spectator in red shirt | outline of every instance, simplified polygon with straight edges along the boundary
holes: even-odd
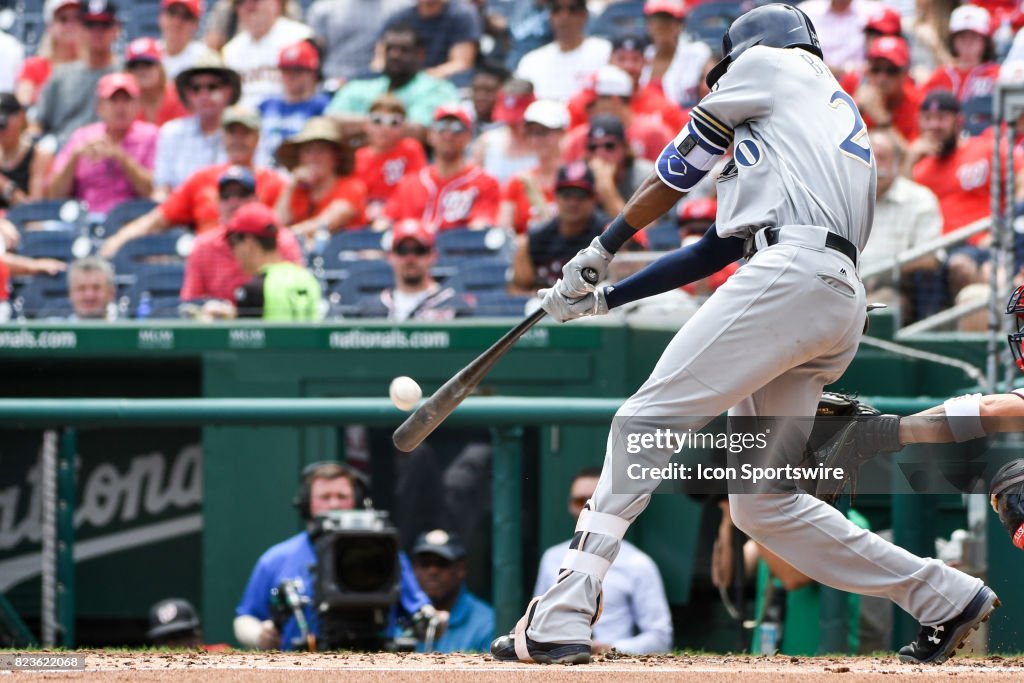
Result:
[[[716,219],[717,205],[716,200],[707,198],[696,198],[684,201],[679,204],[677,215],[681,246],[685,246],[701,239],[707,230]],[[735,262],[728,265],[717,272],[701,280],[682,287],[683,291],[690,295],[708,297],[718,288],[740,267]]]
[[[384,206],[400,181],[407,175],[416,173],[426,165],[426,157],[422,145],[417,138],[408,136],[406,126],[406,110],[400,99],[389,93],[379,97],[372,103],[366,127],[368,144],[358,149],[355,155],[355,173],[367,186],[367,203],[366,216],[368,221],[373,222],[381,216]]]
[[[158,42],[154,38],[144,37],[133,41],[127,46],[125,54],[125,68],[135,79],[140,89],[140,110],[138,119],[159,126],[168,121],[189,115],[180,100],[175,85],[168,81],[161,59],[162,53]]]
[[[34,104],[43,86],[49,78],[53,68],[62,64],[76,61],[82,57],[83,35],[81,17],[81,3],[77,0],[47,0],[43,8],[44,21],[46,26],[35,56],[26,58],[16,79],[15,93],[20,101],[27,105]]]
[[[569,112],[564,104],[551,100],[541,100],[530,104],[524,115],[527,140],[539,163],[529,170],[515,174],[503,189],[498,222],[500,226],[513,228],[518,234],[523,234],[532,226],[544,223],[554,216],[557,209],[555,202],[555,184],[561,161],[560,146],[569,123]]]
[[[867,51],[867,62],[865,71],[861,76],[850,74],[844,78],[844,85],[853,95],[868,128],[892,126],[909,142],[917,138],[919,110],[923,95],[909,77],[910,55],[906,42],[901,37],[883,36],[872,41]]]
[[[682,108],[667,99],[663,93],[660,86],[649,83],[641,84],[641,79],[647,64],[645,54],[648,44],[645,36],[625,34],[613,40],[613,49],[609,63],[620,68],[632,78],[634,85],[633,97],[630,102],[630,109],[636,115],[656,115],[669,130],[678,131],[684,126],[688,118]]]
[[[938,67],[923,87],[924,91],[943,90],[952,91],[961,103],[975,97],[991,95],[998,77],[1000,64],[996,62],[992,34],[991,19],[988,10],[974,5],[962,5],[952,12],[949,25],[951,50],[954,56],[954,64]]]
[[[252,278],[242,268],[235,257],[226,238],[226,225],[237,209],[248,203],[261,200],[257,197],[258,180],[247,166],[228,166],[216,180],[217,204],[220,225],[198,236],[186,261],[183,284],[180,294],[181,301],[193,301],[201,299],[213,299],[233,301],[236,289],[247,283]],[[303,261],[302,251],[293,233],[284,227],[278,234],[278,252],[283,259],[301,265]]]
[[[630,109],[634,90],[633,80],[626,72],[615,66],[607,65],[600,68],[595,76],[593,101],[586,108],[587,116],[610,115],[619,119],[625,127],[627,140],[633,153],[651,161],[655,160],[674,135],[675,131],[670,130],[657,115],[637,115]],[[570,131],[564,143],[563,162],[568,163],[583,158],[589,126],[579,125]]]
[[[967,138],[961,137],[963,121],[958,100],[950,91],[932,91],[925,96],[920,115],[920,136],[909,148],[907,156],[914,181],[930,189],[938,198],[944,221],[943,233],[947,233],[991,215],[991,167],[994,149],[994,137],[991,133]],[[949,285],[953,297],[967,284],[980,281],[985,277],[979,266],[987,261],[988,251],[985,247],[990,236],[986,233],[970,241],[971,245],[951,252],[947,261]],[[1014,163],[1016,168],[1024,168],[1024,152],[1014,150]],[[1020,200],[1024,187],[1024,175],[1018,175],[1015,196]]]
[[[113,73],[100,78],[97,88],[97,111],[100,121],[80,128],[73,133],[55,160],[46,189],[46,196],[52,199],[74,197],[86,203],[91,211],[105,213],[123,201],[139,197],[148,197],[153,189],[152,175],[158,130],[155,125],[137,120],[140,90],[131,74]]]
[[[127,224],[103,243],[99,253],[109,259],[128,241],[149,234],[158,233],[174,225],[191,224],[199,234],[210,231],[221,223],[217,195],[217,181],[228,167],[234,165],[254,169],[253,161],[259,138],[260,120],[256,113],[241,106],[234,106],[225,111],[222,121],[225,152],[228,162],[204,167],[193,174],[161,204],[137,219]],[[257,198],[266,205],[274,207],[285,181],[272,169],[258,168],[254,170]]]
[[[275,206],[279,219],[301,239],[311,240],[318,233],[333,232],[352,227],[361,227],[365,224],[366,184],[353,174],[353,152],[340,136],[337,125],[328,117],[315,117],[308,120],[302,131],[282,144],[277,153],[278,162],[292,173]]]
[[[456,105],[444,105],[437,108],[428,137],[435,154],[435,163],[407,176],[399,183],[386,206],[385,215],[388,220],[397,221],[406,218],[419,218],[431,231],[442,231],[457,228],[483,229],[495,224],[500,196],[499,183],[477,166],[466,161],[465,154],[470,141],[472,122],[465,110]]]

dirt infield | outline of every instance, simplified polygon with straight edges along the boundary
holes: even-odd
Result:
[[[902,665],[893,657],[870,658],[705,655],[629,656],[599,655],[591,665],[566,667],[498,663],[483,655],[315,653],[254,653],[246,652],[206,653],[141,651],[137,653],[87,651],[85,671],[67,672],[14,672],[15,680],[135,681],[309,681],[336,679],[348,682],[459,683],[497,680],[506,683],[597,681],[604,683],[660,681],[816,681],[834,678],[838,681],[921,681],[978,680],[1006,682],[1024,680],[1024,657],[958,657],[937,668]]]

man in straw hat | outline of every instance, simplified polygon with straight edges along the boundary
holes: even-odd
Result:
[[[277,201],[276,210],[280,220],[300,237],[310,238],[320,231],[332,232],[347,227],[363,225],[367,191],[363,181],[351,175],[354,163],[352,151],[340,136],[337,125],[327,117],[314,117],[308,121],[302,131],[285,141],[278,150],[276,155],[279,163],[291,172],[291,177]]]
[[[226,161],[220,122],[225,109],[239,100],[241,89],[239,75],[225,66],[217,53],[209,52],[198,59],[194,65],[178,74],[175,83],[179,98],[192,115],[170,121],[162,126],[158,140],[156,162],[154,172],[154,197],[159,200],[163,198],[200,168]]]

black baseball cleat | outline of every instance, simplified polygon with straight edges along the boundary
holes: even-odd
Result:
[[[957,649],[962,648],[971,631],[976,630],[981,623],[988,621],[992,612],[1002,604],[996,594],[984,585],[966,607],[961,614],[937,626],[923,626],[916,640],[900,649],[898,655],[901,662],[913,664],[941,664],[955,654]]]
[[[535,662],[541,664],[588,664],[591,660],[591,645],[584,643],[539,643],[526,636],[527,647],[530,658]],[[490,648],[490,653],[497,661],[519,661],[515,646],[515,635],[511,633],[494,639]]]

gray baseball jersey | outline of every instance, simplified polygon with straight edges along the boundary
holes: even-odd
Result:
[[[800,48],[782,49],[759,46],[744,51],[720,79],[716,87],[691,112],[692,127],[682,130],[673,144],[685,157],[688,150],[687,139],[694,131],[708,150],[733,147],[733,158],[717,181],[718,202],[717,225],[718,235],[745,237],[759,227],[801,224],[825,227],[863,249],[868,237],[873,217],[876,172],[865,125],[852,98],[845,93],[822,60]],[[663,181],[674,187],[672,176],[658,168]]]

